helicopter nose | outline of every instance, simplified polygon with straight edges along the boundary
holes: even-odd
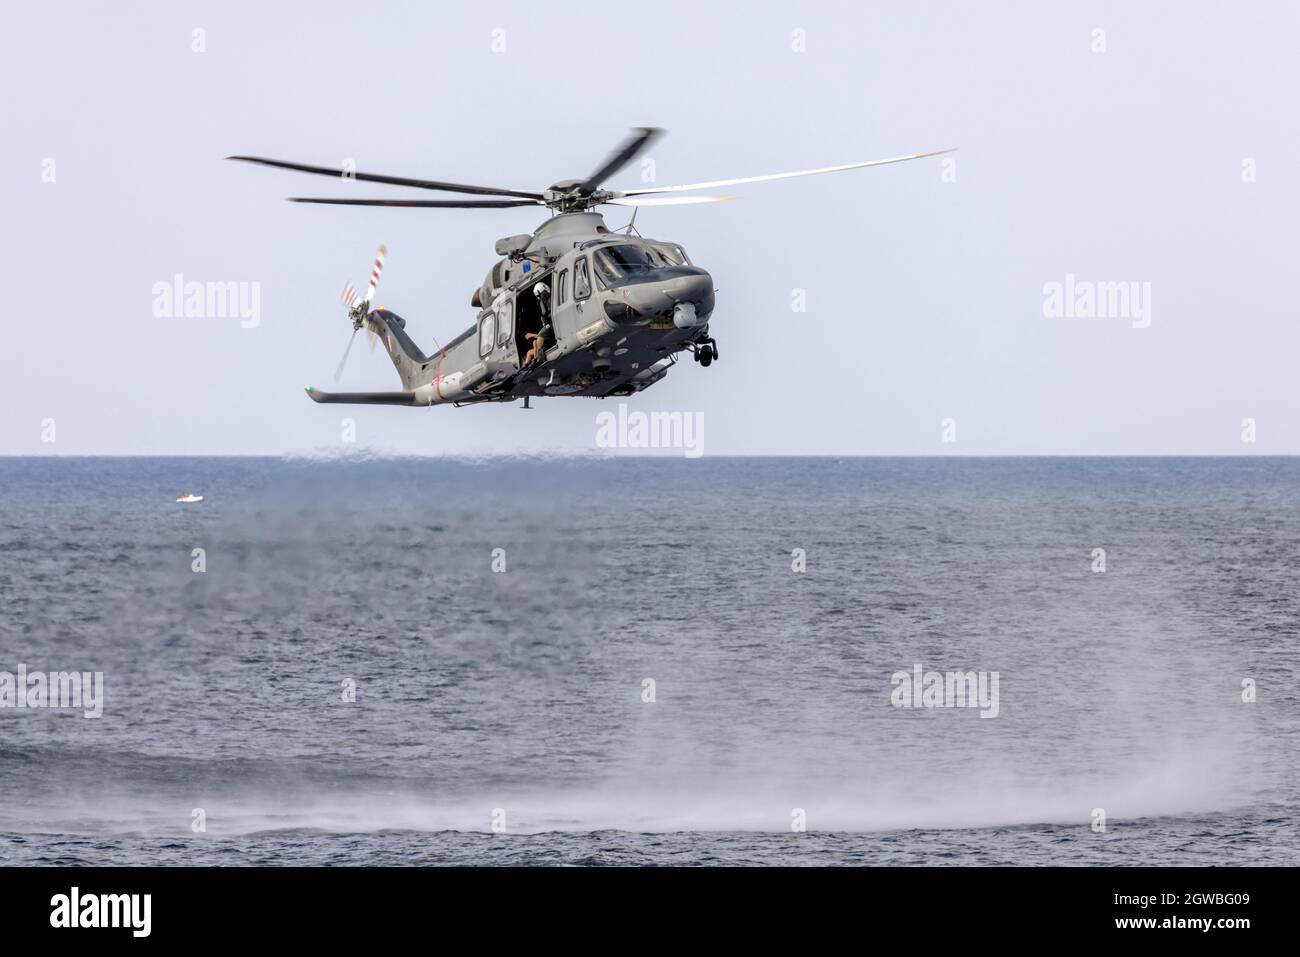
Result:
[[[637,281],[621,286],[617,291],[621,304],[612,302],[605,310],[617,321],[658,318],[673,315],[679,305],[689,305],[700,323],[707,320],[714,308],[714,294],[712,277],[702,268],[681,266],[642,274]]]
[[[703,269],[693,269],[693,274],[679,276],[666,280],[662,285],[662,293],[677,302],[689,302],[699,307],[706,299],[711,299],[713,294],[712,277]]]

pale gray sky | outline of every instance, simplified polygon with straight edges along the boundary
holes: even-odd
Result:
[[[346,278],[362,284],[379,241],[391,250],[379,300],[403,315],[421,347],[449,339],[473,321],[468,297],[494,259],[493,241],[537,226],[539,211],[313,208],[283,202],[286,195],[412,196],[413,192],[222,162],[232,152],[332,165],[352,156],[361,170],[534,189],[589,172],[632,125],[662,125],[669,133],[650,150],[660,185],[775,172],[959,146],[955,182],[945,182],[939,160],[734,188],[736,203],[640,211],[644,234],[681,242],[721,290],[712,324],[723,358],[707,371],[687,360],[631,407],[703,412],[705,454],[1300,453],[1300,317],[1295,289],[1300,123],[1296,109],[1300,10],[1292,3],[667,3],[5,4],[0,33],[2,260],[10,266],[8,319],[0,348],[0,454],[280,453],[340,449],[340,418],[355,416],[360,446],[411,454],[593,450],[598,412],[616,403],[556,397],[525,413],[512,404],[461,410],[319,407],[301,392],[306,384],[328,387],[350,330],[336,294]],[[152,286],[179,273],[188,280],[260,282],[260,326],[244,330],[237,319],[155,318]],[[1070,275],[1088,281],[1150,283],[1150,320],[1045,317],[1043,285]],[[343,384],[350,390],[397,388],[387,357],[356,348]],[[956,420],[956,443],[940,442],[943,419]],[[1256,420],[1257,443],[1241,442],[1244,418]],[[57,442],[42,444],[42,420],[55,419]],[[807,312],[791,311],[793,289],[806,289]],[[806,53],[792,50],[792,31],[806,31]],[[610,185],[639,183],[635,164]],[[628,211],[608,208],[609,225],[623,226]],[[206,51],[192,51],[194,29],[205,30]]]

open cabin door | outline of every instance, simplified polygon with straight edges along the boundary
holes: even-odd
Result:
[[[536,294],[536,282],[519,290],[515,298],[515,341],[517,348],[517,358],[520,363],[524,362],[535,342],[530,336],[540,333],[546,323],[542,305]],[[546,342],[548,347],[555,344],[555,336],[553,328],[546,334]],[[551,276],[540,277],[539,282],[547,282],[550,289]],[[554,299],[554,289],[550,293],[552,303]]]
[[[493,308],[485,312],[479,320],[479,358],[496,372],[508,365],[512,371],[521,368],[535,341],[532,337],[541,332],[546,322],[541,304],[534,291],[534,284],[499,296]],[[545,338],[548,347],[555,344],[555,334],[552,328]]]

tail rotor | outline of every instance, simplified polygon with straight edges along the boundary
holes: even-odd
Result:
[[[371,352],[375,349],[377,338],[368,321],[370,308],[387,255],[386,245],[380,244],[375,262],[370,277],[365,297],[361,297],[351,281],[346,282],[339,296],[347,308],[353,327],[353,331],[334,377],[336,384],[340,381],[344,368],[357,333],[364,327],[367,331]]]

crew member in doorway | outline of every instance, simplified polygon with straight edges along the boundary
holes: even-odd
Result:
[[[531,347],[525,358],[525,365],[532,365],[540,362],[544,359],[547,346],[547,339],[551,329],[550,289],[545,282],[539,282],[532,288],[538,303],[542,324],[537,333],[526,333],[525,338],[529,340]]]
[[[539,282],[532,288],[537,299],[543,328],[549,327],[551,318],[551,296],[549,288],[545,282]]]

